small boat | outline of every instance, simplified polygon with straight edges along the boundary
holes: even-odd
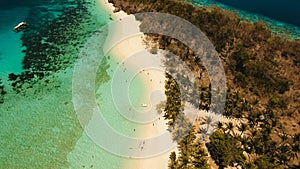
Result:
[[[142,105],[141,103],[141,107],[147,107],[147,104],[143,103]]]
[[[17,25],[14,27],[14,31],[18,32],[26,28],[28,25],[27,23],[23,21],[24,22],[21,22]]]

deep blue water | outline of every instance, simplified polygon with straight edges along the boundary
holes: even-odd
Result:
[[[276,19],[280,21],[296,25],[296,26],[300,27],[300,0],[215,0],[217,1],[227,5],[229,5],[238,9],[246,10],[247,11],[257,13],[266,16],[270,18]]]
[[[298,12],[300,7],[300,0],[285,0],[287,1],[279,0],[184,0],[192,3],[197,6],[205,6],[205,7],[209,6],[216,5],[224,9],[231,10],[237,12],[241,18],[246,19],[252,22],[262,21],[266,23],[273,33],[286,35],[287,33],[293,39],[300,39],[300,12]]]
[[[39,5],[48,4],[46,3],[50,1],[51,0],[1,0],[0,3],[0,10],[3,9],[10,9],[18,7],[20,8],[21,7],[31,7]]]

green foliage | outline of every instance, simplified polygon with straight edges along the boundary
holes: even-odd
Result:
[[[155,48],[151,48],[150,51],[151,54],[158,54],[158,49],[154,47]]]
[[[232,58],[231,62],[232,62],[230,66],[231,66],[234,71],[239,71],[237,72],[245,73],[246,69],[245,66],[250,60],[249,54],[246,52],[244,48],[243,47],[240,51],[236,52],[233,53],[231,57]]]
[[[193,148],[191,154],[191,159],[192,157],[191,161],[192,165],[190,166],[194,166],[191,168],[198,169],[208,169],[209,167],[207,163],[207,159],[206,158],[207,154],[201,146],[203,144],[199,142],[199,141],[195,143],[194,142]]]
[[[171,75],[167,74],[166,73],[165,89],[165,93],[167,98],[166,103],[164,118],[170,121],[168,123],[169,126],[173,126],[176,119],[179,114],[182,113],[182,109],[181,96],[180,90],[178,85]]]
[[[208,169],[209,167],[207,163],[207,154],[202,147],[203,143],[196,139],[194,128],[192,128],[189,132],[187,136],[186,136],[178,143],[179,155],[177,158],[175,152],[172,152],[170,156],[169,167],[169,169]]]
[[[276,74],[276,68],[271,61],[264,60],[258,61],[254,59],[251,60],[249,53],[245,49],[245,47],[241,46],[239,51],[232,54],[228,63],[235,76],[235,83],[244,88],[248,86],[255,87],[260,91],[264,91],[270,93],[276,91],[280,93],[284,93],[284,92],[289,90],[289,84],[287,80],[283,78]]]
[[[300,168],[300,164],[296,164],[298,165],[289,166],[289,169],[299,169]]]
[[[200,87],[198,91],[199,98],[200,102],[199,105],[199,109],[201,109],[208,110],[210,106],[211,100],[211,92],[209,87]]]
[[[176,121],[174,123],[172,131],[171,129],[173,140],[178,142],[188,134],[192,127],[192,124],[186,116],[182,114],[178,114],[180,115],[177,115]]]
[[[273,163],[275,162],[272,162],[270,158],[269,158],[265,155],[262,156],[255,161],[255,166],[256,164],[257,168],[261,169],[265,169],[276,168],[276,164]]]
[[[274,95],[269,101],[269,106],[270,104],[271,108],[286,108],[287,106],[285,98],[282,98],[284,97],[278,95]]]
[[[156,105],[156,109],[158,114],[161,114],[165,109],[166,105],[166,101],[161,101],[160,103]]]
[[[242,87],[242,88],[246,88],[248,84],[247,77],[246,75],[240,72],[235,72],[235,83]]]
[[[248,64],[247,64],[245,68],[245,72],[246,76],[248,76],[250,81],[254,81],[252,82],[255,83],[250,86],[254,86],[257,88],[265,89],[263,91],[270,93],[276,91],[280,93],[284,93],[284,92],[289,90],[289,85],[288,81],[284,78],[280,77],[280,76],[275,74],[276,71],[275,71],[273,67],[269,62],[265,61],[261,61],[255,62],[253,61]]]
[[[174,152],[172,152],[169,158],[170,158],[168,168],[171,169],[176,169],[177,165],[176,157],[176,153]]]
[[[246,100],[242,98],[239,92],[235,92],[230,90],[227,91],[227,96],[225,108],[224,115],[230,117],[240,118],[244,116],[246,113],[247,112],[251,110],[250,105]]]
[[[241,135],[246,131],[247,131],[249,127],[247,123],[241,123],[239,127],[238,125],[238,128],[241,133]]]
[[[220,168],[224,168],[228,166],[234,166],[235,163],[242,165],[244,163],[245,159],[242,148],[237,139],[229,134],[223,133],[219,131],[215,131],[210,137],[210,143],[207,143],[207,146],[212,157],[215,161],[220,167]]]

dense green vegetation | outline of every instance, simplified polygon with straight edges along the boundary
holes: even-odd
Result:
[[[217,165],[221,168],[229,166],[239,166],[243,168],[299,168],[300,142],[299,144],[300,122],[299,116],[300,90],[300,41],[281,36],[275,35],[261,22],[252,23],[241,19],[236,14],[217,7],[208,8],[196,7],[190,4],[179,1],[171,0],[108,0],[115,5],[117,11],[121,9],[130,14],[141,12],[158,12],[174,14],[191,22],[204,32],[214,45],[221,59],[226,73],[228,90],[224,115],[237,121],[224,124],[220,122],[217,125],[218,130],[212,134],[206,144],[210,154]],[[200,100],[192,100],[190,95],[196,91],[184,93],[183,99],[202,109],[208,110],[211,104],[210,82],[202,63],[186,45],[170,37],[159,35],[147,34],[148,38],[158,44],[157,48],[169,51],[180,57],[191,69],[197,79],[197,92]],[[182,103],[177,100],[179,96],[176,82],[169,81],[166,96],[170,100],[166,102],[165,116],[171,123],[177,118],[181,118],[180,114]],[[187,154],[192,153],[184,151],[178,155],[171,153],[169,168],[183,168],[189,165],[189,168],[200,168],[205,165],[195,166],[188,164]],[[200,132],[195,127],[196,138],[187,142],[182,141],[178,143],[180,149],[194,144]],[[174,65],[170,65],[175,76],[184,79],[184,74]],[[195,149],[184,148],[190,151],[195,151]],[[144,20],[142,22],[152,23]]]
[[[239,118],[245,117],[246,113],[250,112],[251,111],[251,107],[247,100],[244,99],[239,92],[235,92],[230,90],[227,91],[227,96],[225,108],[223,115],[228,117],[232,117]]]
[[[178,85],[175,80],[171,75],[166,73],[165,89],[165,93],[167,97],[165,105],[164,114],[164,118],[168,120],[168,124],[171,132],[172,132],[173,140],[178,142],[179,154],[177,158],[175,151],[171,153],[170,158],[169,169],[189,169],[193,168],[202,169],[209,169],[206,158],[207,154],[202,147],[204,143],[197,139],[196,138],[196,132],[192,125],[188,120],[183,114],[183,101],[181,97],[181,93]]]
[[[165,109],[164,112],[165,110],[164,118],[169,120],[168,126],[173,126],[179,114],[182,113],[182,105],[181,94],[178,85],[171,75],[167,74],[166,75],[165,89],[165,93],[167,97]]]
[[[218,131],[213,133],[211,137],[210,136],[211,142],[206,144],[209,150],[212,155],[212,157],[219,166],[221,168],[223,168],[227,166],[233,166],[236,164],[242,164],[245,160],[241,146],[236,138],[231,136],[230,134],[222,133]]]
[[[227,166],[241,166],[244,168],[283,168],[292,167],[292,165],[288,165],[288,162],[298,158],[298,154],[300,151],[300,145],[299,138],[300,134],[296,134],[292,136],[287,135],[284,131],[280,132],[274,131],[273,127],[275,124],[278,117],[274,117],[272,110],[268,110],[268,112],[264,112],[264,118],[262,118],[262,114],[257,113],[250,117],[248,119],[250,126],[245,123],[241,123],[239,126],[235,126],[231,123],[226,124],[226,126],[221,125],[217,131],[210,136],[210,142],[206,144],[212,156],[212,157],[221,169]],[[279,141],[274,141],[271,136],[276,133],[280,136]]]
[[[209,168],[206,157],[207,157],[207,153],[203,150],[202,145],[203,147],[203,143],[199,141],[196,137],[194,129],[192,129],[186,137],[185,137],[178,143],[179,155],[180,156],[176,157],[176,153],[174,152],[171,153],[170,158],[169,168],[172,169],[190,169],[194,168],[201,169],[207,169]]]

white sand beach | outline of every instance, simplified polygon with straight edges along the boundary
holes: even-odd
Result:
[[[154,110],[156,114],[156,105],[161,101],[165,100],[164,89],[164,84],[165,78],[164,71],[160,70],[156,67],[157,63],[154,63],[154,66],[149,68],[143,69],[143,63],[146,63],[145,67],[147,66],[147,62],[159,62],[154,60],[152,55],[152,61],[149,51],[148,53],[149,57],[140,55],[145,55],[146,50],[146,46],[143,42],[143,34],[141,33],[133,37],[126,38],[115,45],[109,53],[126,66],[124,67],[129,67],[133,69],[137,72],[136,77],[142,78],[145,83],[147,91],[143,91],[146,97],[140,102],[145,104],[143,108],[141,108],[153,113]],[[169,155],[173,151],[177,151],[176,145],[174,148],[156,156],[153,154],[155,156],[148,158],[128,158],[125,163],[123,169],[164,169],[168,168]],[[136,129],[139,138],[141,139],[146,138],[145,139],[156,137],[162,134],[167,132],[167,128],[166,121],[162,117],[158,117],[151,122],[140,125],[140,128]],[[128,15],[122,11],[113,14],[114,9],[113,5],[107,2],[107,0],[99,0],[100,5],[106,9],[111,15],[114,20],[119,20],[125,17],[129,18]],[[152,151],[146,149],[151,147],[146,140],[142,145],[131,145],[134,147],[138,147],[141,155],[140,157],[143,157],[143,151]],[[139,30],[138,25],[140,23],[136,22],[132,24],[126,30]],[[119,38],[117,29],[112,38]],[[129,57],[137,57],[134,59]],[[138,59],[142,56],[142,60]],[[149,61],[146,60],[150,57]],[[124,30],[120,30],[120,32],[124,31]]]

